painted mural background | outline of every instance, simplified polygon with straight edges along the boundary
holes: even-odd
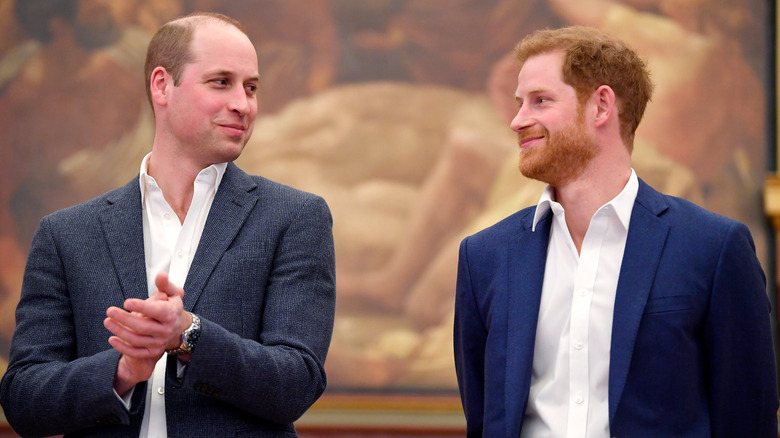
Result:
[[[633,160],[638,175],[663,192],[687,198],[714,211],[748,223],[767,269],[767,232],[760,201],[767,148],[767,10],[766,1],[690,0],[259,0],[23,0],[0,0],[0,339],[0,372],[5,371],[26,254],[41,216],[124,184],[138,173],[141,158],[149,151],[154,125],[144,91],[142,65],[150,34],[166,20],[197,10],[215,10],[240,19],[258,49],[261,77],[260,110],[254,135],[237,164],[245,170],[324,196],[332,209],[337,256],[338,309],[332,348],[328,358],[329,392],[353,391],[453,393],[456,389],[451,340],[458,241],[525,206],[535,204],[544,186],[518,174],[516,138],[507,126],[513,114],[516,73],[509,57],[516,42],[533,29],[571,24],[595,25],[624,39],[648,60],[657,89],[638,132]]]

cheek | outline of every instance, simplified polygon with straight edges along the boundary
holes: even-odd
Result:
[[[193,109],[198,112],[204,115],[209,116],[217,114],[225,109],[227,105],[223,102],[214,99],[208,100],[204,98],[202,100],[193,102]]]
[[[253,99],[249,101],[250,111],[249,116],[251,119],[251,123],[254,123],[254,121],[257,115],[259,106],[257,100]]]

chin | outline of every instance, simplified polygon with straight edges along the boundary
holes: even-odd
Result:
[[[219,162],[230,162],[234,161],[239,158],[239,157],[241,153],[239,151],[238,153],[232,154],[226,154],[222,156]]]
[[[221,151],[220,155],[222,159],[221,163],[222,162],[228,162],[236,160],[242,153],[246,143],[246,141],[242,140],[239,142],[233,143],[225,146]]]

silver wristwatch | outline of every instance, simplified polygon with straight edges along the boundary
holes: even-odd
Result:
[[[199,338],[201,329],[201,323],[200,318],[196,315],[191,313],[192,319],[192,323],[182,334],[182,343],[178,348],[170,350],[166,350],[167,353],[176,356],[182,356],[191,353],[195,347]]]

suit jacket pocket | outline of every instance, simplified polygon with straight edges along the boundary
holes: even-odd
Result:
[[[245,240],[236,245],[233,246],[225,251],[223,257],[245,259],[254,259],[267,256],[269,244],[264,240],[256,237],[254,238]]]
[[[646,304],[644,314],[656,314],[677,312],[690,311],[694,309],[693,297],[690,295],[676,295],[672,296],[651,297]]]
[[[271,263],[266,242],[257,241],[229,249],[223,255],[210,276],[194,309],[195,312],[228,330],[246,338],[255,339],[260,324],[265,290]]]

